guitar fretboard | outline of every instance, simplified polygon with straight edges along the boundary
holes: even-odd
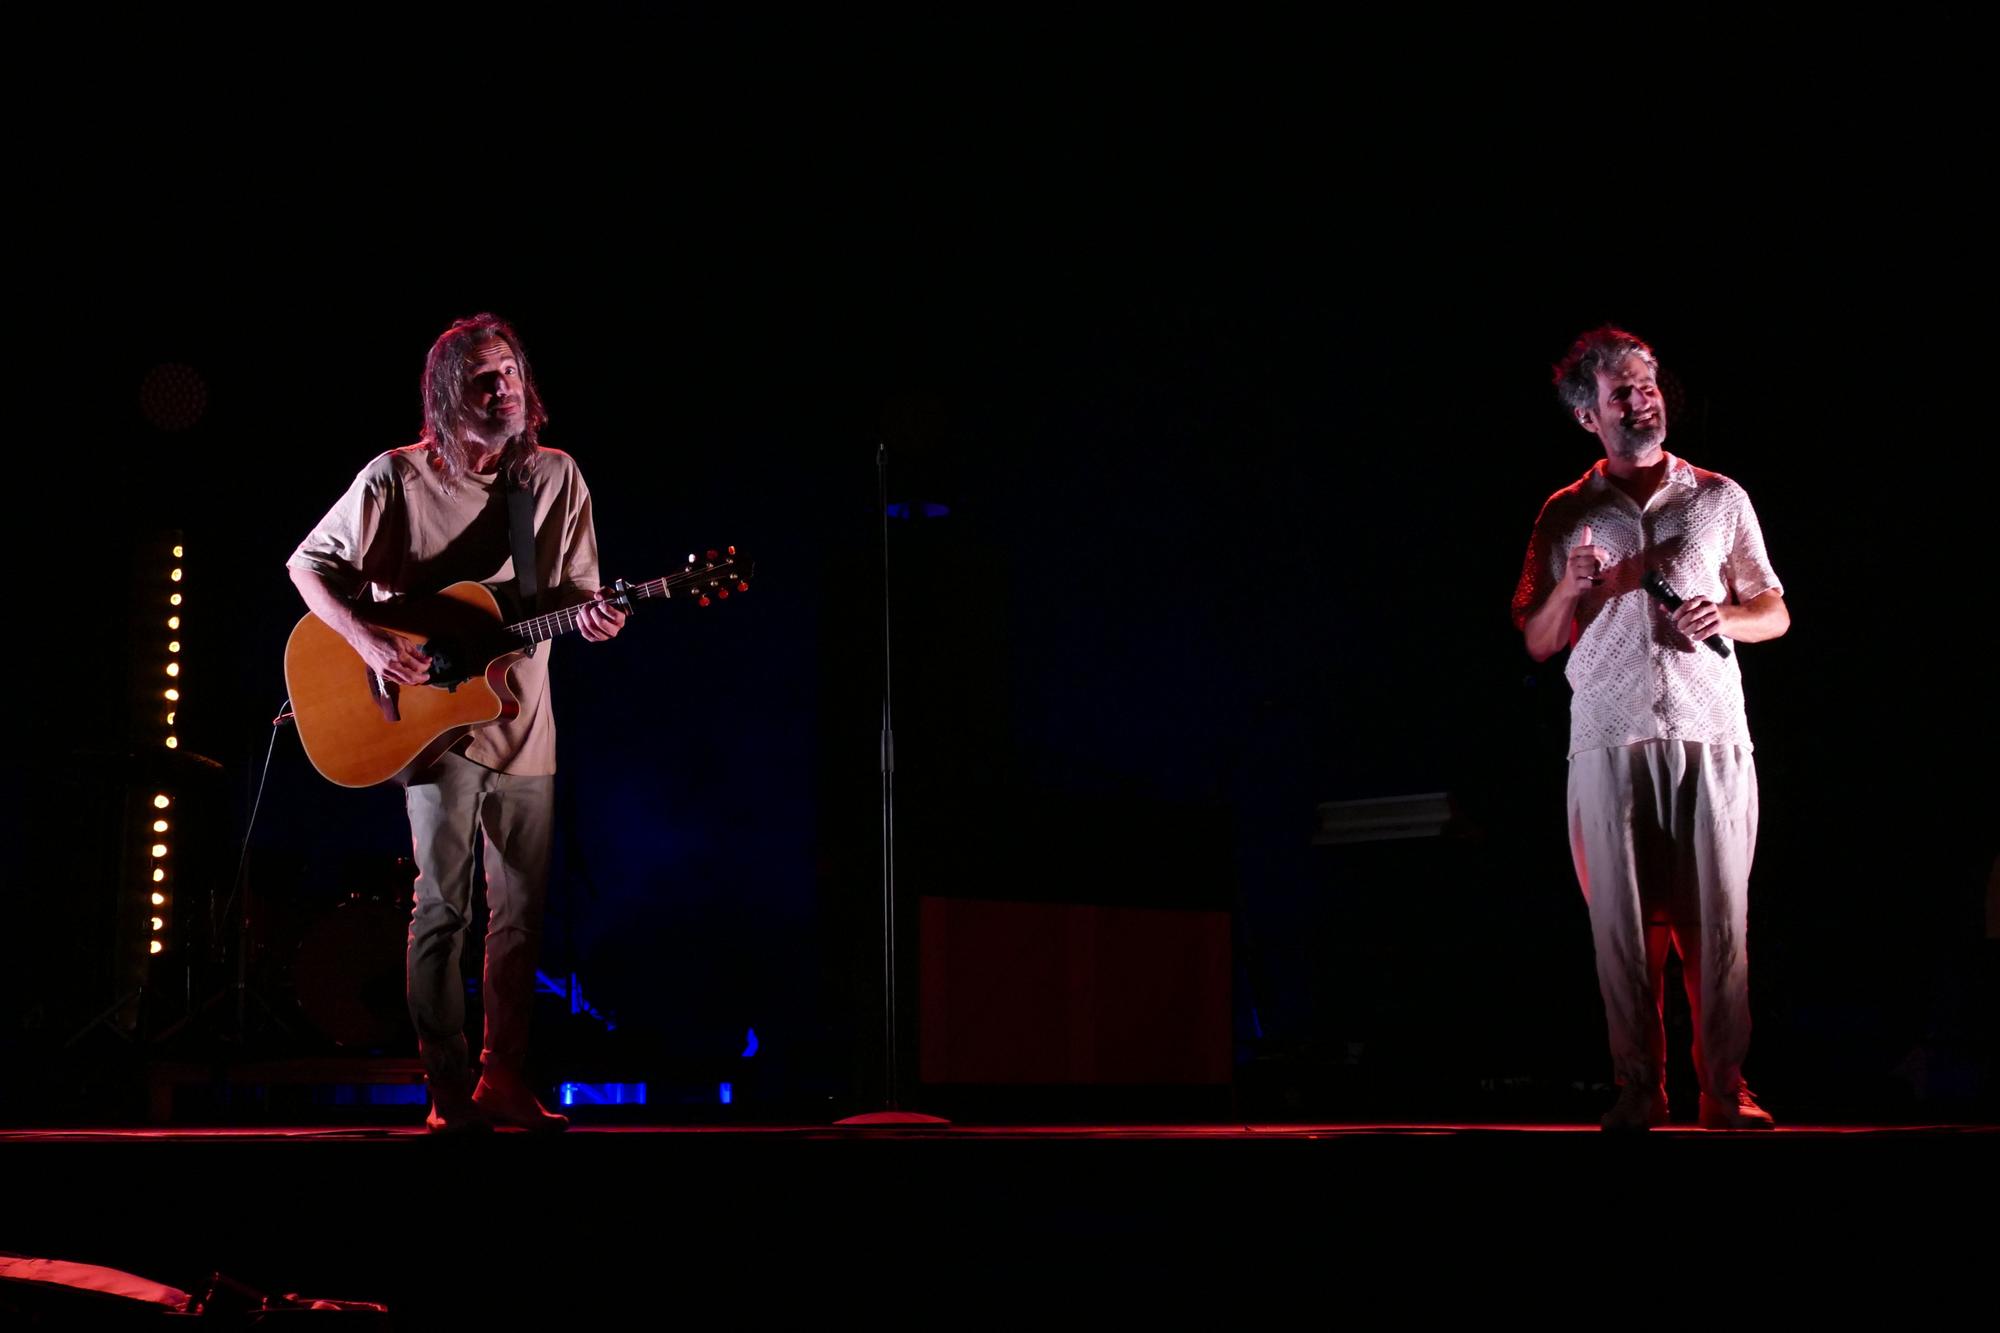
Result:
[[[627,584],[622,595],[631,600],[671,598],[677,590],[694,590],[707,582],[730,588],[741,577],[737,569],[737,560],[732,558],[639,584]],[[525,644],[551,639],[578,629],[582,610],[591,603],[580,604],[540,615],[506,626],[503,632],[511,638]]]

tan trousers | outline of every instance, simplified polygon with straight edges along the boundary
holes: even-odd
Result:
[[[485,1019],[483,1066],[519,1073],[525,1058],[551,846],[554,778],[502,774],[448,752],[436,765],[415,777],[404,789],[418,871],[406,958],[408,1001],[426,1071],[435,1094],[460,1095],[470,1092],[460,954],[471,913],[475,841],[483,833],[488,912],[482,995]]]
[[[1733,1099],[1750,1039],[1746,899],[1759,817],[1753,756],[1742,747],[1681,741],[1657,741],[1580,752],[1569,761],[1568,808],[1573,858],[1589,910],[1617,1083],[1657,1087],[1664,1085],[1664,974],[1669,943],[1679,951],[1695,1034],[1694,1059],[1702,1091],[1725,1101]]]

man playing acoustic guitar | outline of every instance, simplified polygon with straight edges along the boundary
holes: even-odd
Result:
[[[534,552],[537,612],[577,606],[577,627],[586,639],[603,642],[620,633],[626,614],[603,599],[589,492],[572,458],[537,442],[546,417],[517,334],[494,315],[483,314],[455,322],[431,347],[423,373],[424,433],[419,443],[375,457],[287,561],[288,573],[312,612],[351,646],[380,681],[384,696],[429,682],[433,663],[411,639],[390,632],[369,608],[401,594],[430,593],[465,579],[490,586],[505,600],[519,582],[511,551],[526,542]],[[475,1131],[501,1125],[549,1131],[568,1123],[540,1106],[523,1072],[551,841],[556,743],[544,645],[507,672],[519,712],[473,729],[437,759],[405,775],[405,795],[418,871],[407,951],[407,994],[432,1099],[427,1125],[434,1132]],[[471,1087],[459,953],[471,918],[475,837],[483,832],[488,914],[483,988],[485,1034],[478,1087]],[[532,495],[532,531],[510,535],[510,491]]]

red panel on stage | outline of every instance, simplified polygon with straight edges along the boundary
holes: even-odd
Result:
[[[1225,1084],[1230,1080],[1231,1002],[1230,919],[1228,913],[926,897],[921,900],[920,1073],[928,1083],[1184,1085]]]

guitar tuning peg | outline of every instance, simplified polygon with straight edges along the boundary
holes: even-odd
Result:
[[[747,592],[750,586],[746,580],[739,580],[737,586],[737,590],[741,592]]]
[[[705,607],[711,605],[711,598],[706,594],[702,594],[698,601],[698,605]]]
[[[738,549],[732,545],[727,547],[727,553],[732,557],[736,555]]]
[[[718,592],[719,597],[726,600],[731,596],[731,590],[726,585],[721,587]]]
[[[706,550],[706,559],[712,561],[718,558],[718,552],[713,548]]]

